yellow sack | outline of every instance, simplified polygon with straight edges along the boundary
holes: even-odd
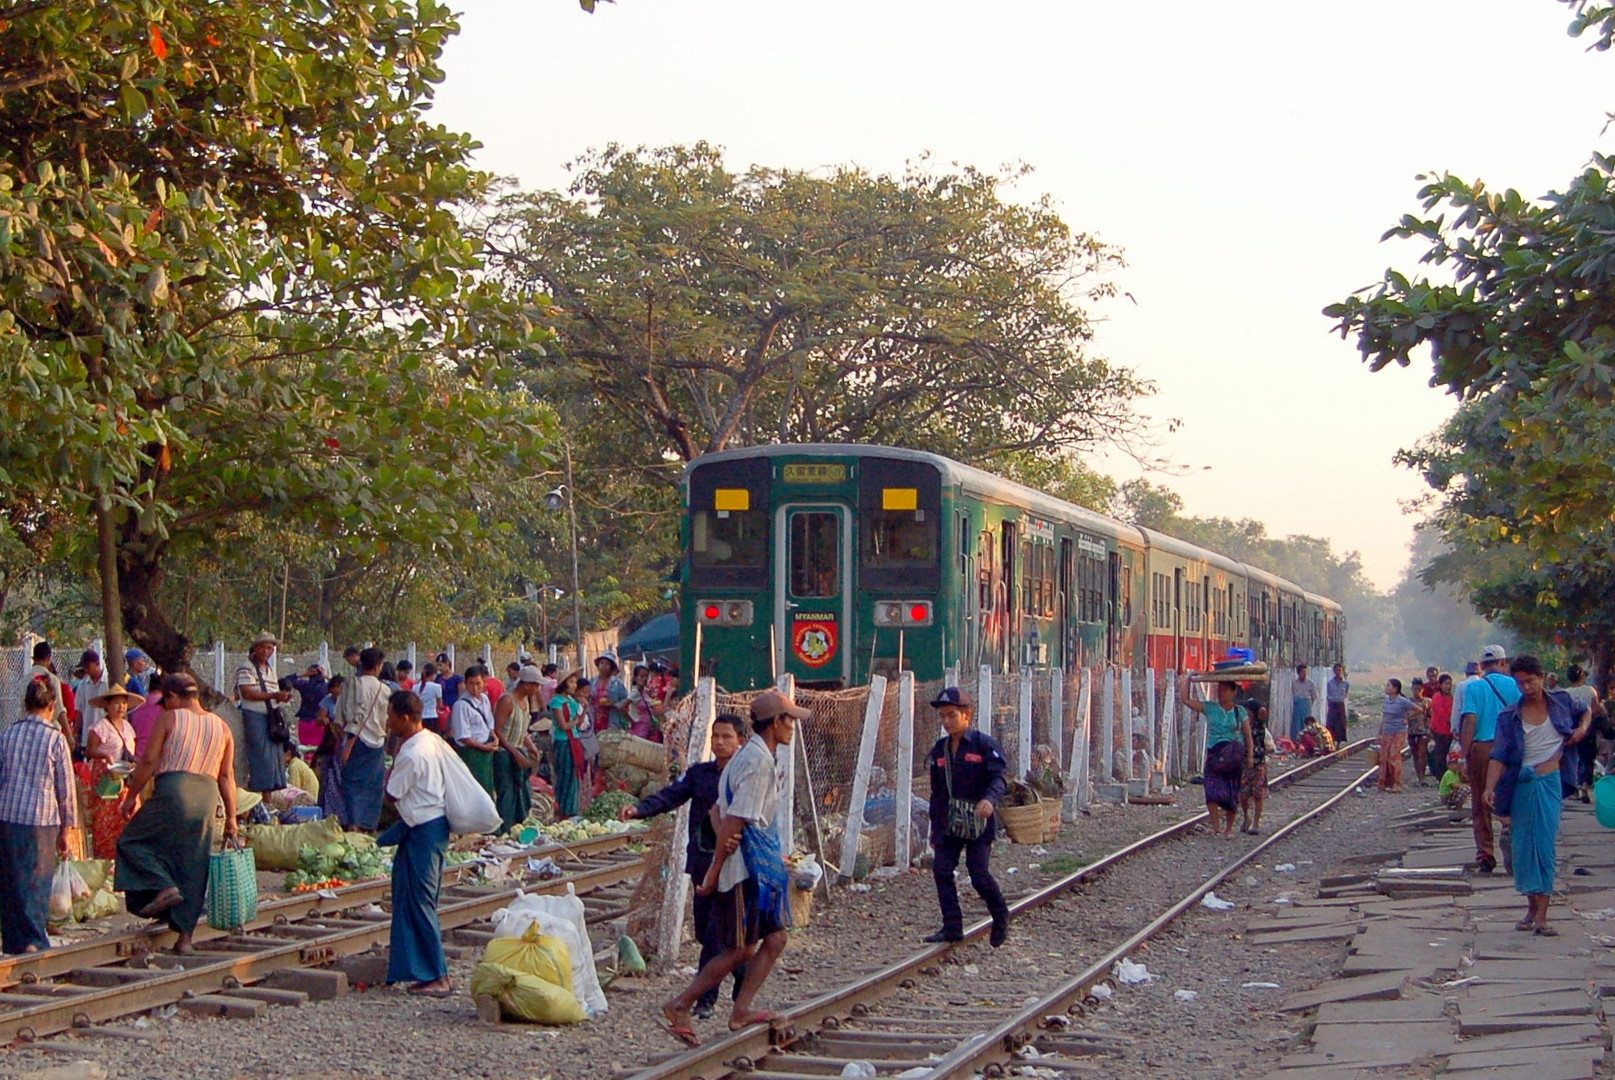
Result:
[[[345,839],[341,823],[336,818],[324,818],[296,825],[246,825],[242,830],[245,841],[254,850],[257,869],[272,871],[289,871],[298,869],[300,848],[306,844],[319,848],[330,843],[340,843]]]
[[[536,976],[513,970],[498,964],[485,961],[478,964],[472,975],[470,990],[473,999],[489,996],[496,1000],[505,1019],[550,1024],[570,1024],[584,1021],[588,1018],[571,990],[549,983]]]
[[[510,969],[523,974],[533,976],[564,990],[571,996],[573,983],[569,949],[560,938],[540,934],[538,923],[533,922],[520,938],[505,937],[492,939],[485,948],[483,962]]]

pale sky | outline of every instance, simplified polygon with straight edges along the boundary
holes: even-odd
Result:
[[[1191,514],[1257,518],[1274,534],[1310,533],[1362,554],[1369,577],[1386,588],[1402,573],[1413,522],[1402,506],[1428,489],[1390,458],[1440,424],[1453,401],[1427,386],[1428,368],[1369,374],[1352,344],[1330,334],[1320,308],[1379,278],[1388,264],[1411,273],[1418,249],[1378,238],[1416,204],[1416,173],[1445,170],[1534,196],[1565,185],[1600,143],[1615,61],[1566,36],[1570,9],[1552,0],[1357,0],[1353,3],[1029,1],[967,4],[941,0],[622,0],[585,15],[573,0],[460,0],[462,35],[451,43],[434,118],[483,142],[477,164],[533,188],[565,186],[564,164],[589,147],[708,141],[725,147],[728,162],[809,168],[847,163],[890,172],[922,154],[986,168],[1023,161],[1037,170],[1018,192],[1051,195],[1068,224],[1124,249],[1129,264],[1115,279],[1132,296],[1088,309],[1101,323],[1095,350],[1159,383],[1160,393],[1142,406],[1151,417],[1184,421],[1159,447],[1182,474],[1153,476],[1178,490]],[[1112,457],[1102,467],[1124,480],[1138,471]]]

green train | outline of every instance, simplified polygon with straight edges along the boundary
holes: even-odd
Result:
[[[912,670],[922,682],[987,665],[997,671],[1106,664],[1179,670],[1205,668],[1231,647],[1249,648],[1268,663],[1326,665],[1343,660],[1344,620],[1338,603],[1217,552],[1110,518],[932,453],[852,444],[786,444],[721,452],[696,459],[686,468],[681,660],[687,676],[709,675],[731,692],[764,686],[789,671],[802,686],[828,688],[863,684],[871,674]]]

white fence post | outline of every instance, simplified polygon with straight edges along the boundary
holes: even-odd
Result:
[[[887,680],[882,675],[871,675],[869,685],[869,692],[843,835],[840,868],[842,879],[850,880],[854,875],[859,844],[864,821],[864,811],[877,736],[882,718]]]
[[[978,683],[976,728],[990,736],[993,732],[992,712],[993,708],[993,680],[991,668],[984,665],[979,668]]]
[[[1135,779],[1133,767],[1134,761],[1132,742],[1134,727],[1132,685],[1132,672],[1130,666],[1122,669],[1120,676],[1121,691],[1120,696],[1122,727],[1121,743],[1124,756],[1124,763],[1121,780],[1128,783]]]
[[[330,650],[328,641],[322,641],[319,646],[317,653],[317,661],[326,673],[327,677],[335,673],[331,670],[329,654]]]
[[[687,875],[682,872],[682,855],[687,845],[690,826],[689,804],[685,803],[675,814],[673,832],[669,848],[670,856],[662,871],[667,877],[658,926],[656,953],[660,964],[669,965],[677,963],[682,937],[684,916],[690,883]],[[692,764],[710,758],[710,736],[716,708],[715,683],[710,677],[698,681],[696,688],[696,702],[687,743],[685,760]]]
[[[907,869],[912,861],[911,808],[913,789],[914,759],[915,679],[913,671],[904,671],[899,674],[898,693],[897,769],[894,824],[895,832],[895,865],[901,869]]]
[[[449,671],[445,676],[457,673],[457,665],[456,648],[453,643],[449,643],[443,650],[446,654],[448,658]]]
[[[1176,729],[1176,676],[1174,671],[1168,669],[1164,675],[1160,717],[1161,726],[1162,748],[1161,753],[1168,780],[1182,780],[1182,775],[1177,759],[1178,735]]]
[[[788,855],[794,851],[794,800],[796,784],[796,758],[792,746],[781,746],[776,751],[776,769],[783,777],[779,798],[778,820],[775,828],[783,852]],[[796,691],[794,677],[791,673],[783,673],[777,680],[776,689],[794,703]]]
[[[492,669],[492,651],[490,643],[484,643],[480,652],[480,664],[491,673]]]
[[[1031,671],[1023,671],[1020,679],[1018,709],[1019,728],[1018,733],[1018,747],[1015,764],[1015,777],[1024,780],[1032,761],[1033,718],[1032,713],[1032,681],[1035,676]]]
[[[1157,724],[1156,681],[1154,668],[1145,668],[1145,735],[1149,761],[1149,774],[1144,778],[1146,782],[1146,794],[1152,790],[1152,782],[1158,757],[1156,737],[1158,728]]]
[[[1116,689],[1116,671],[1107,667],[1104,672],[1104,682],[1101,695],[1103,724],[1100,736],[1101,759],[1099,775],[1105,783],[1113,783],[1116,777],[1114,766],[1114,752]]]
[[[409,662],[417,680],[419,679],[420,666],[417,653],[417,646],[415,642],[411,641],[406,645],[406,657]]]
[[[229,685],[234,673],[226,674],[225,669],[226,650],[223,641],[216,641],[213,646],[214,658],[214,689],[221,694],[231,696]]]
[[[1088,668],[1082,668],[1077,703],[1077,712],[1073,722],[1072,743],[1068,773],[1067,789],[1073,798],[1076,811],[1086,811],[1091,805],[1092,794],[1089,773],[1091,727],[1092,671]]]
[[[959,684],[959,671],[957,667],[948,667],[944,669],[943,684],[945,687],[950,686],[957,687]]]
[[[1055,667],[1050,670],[1051,687],[1049,724],[1050,728],[1050,744],[1054,751],[1056,771],[1063,770],[1065,766],[1063,755],[1065,751],[1064,741],[1064,668]]]

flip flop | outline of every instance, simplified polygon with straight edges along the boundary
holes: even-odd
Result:
[[[1534,930],[1535,925],[1532,919],[1528,917],[1521,920],[1514,925],[1514,930],[1525,932]]]
[[[688,1047],[697,1049],[701,1044],[701,1040],[693,1028],[687,1024],[679,1025],[668,1022],[659,1025],[674,1038]]]
[[[1554,937],[1559,936],[1559,932],[1553,927],[1547,925],[1535,926],[1534,934],[1538,936],[1543,936]]]
[[[750,1018],[737,1027],[731,1019],[729,1026],[731,1031],[739,1031],[757,1024],[770,1024],[782,1018],[769,1010],[760,1010],[750,1014]]]
[[[410,987],[406,992],[412,995],[440,999],[446,999],[452,996],[453,993],[452,988],[444,989],[427,989],[423,987]]]
[[[155,918],[184,902],[184,895],[176,888],[170,887],[161,891],[153,901],[138,911],[137,916],[144,918]]]

